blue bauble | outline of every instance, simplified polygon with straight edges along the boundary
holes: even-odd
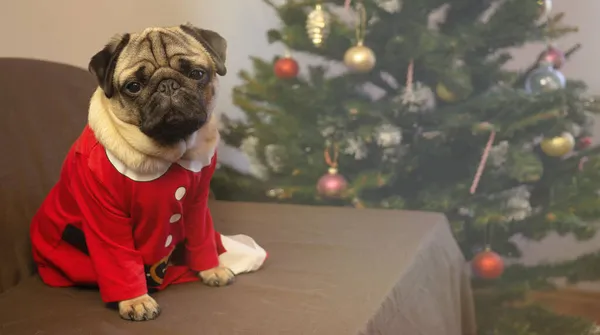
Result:
[[[532,93],[539,93],[548,92],[564,88],[566,84],[566,80],[563,74],[559,71],[553,68],[553,65],[545,64],[530,73],[525,82],[525,88],[527,92]]]

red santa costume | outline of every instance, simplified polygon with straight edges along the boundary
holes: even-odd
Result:
[[[214,230],[210,212],[207,206],[210,180],[215,169],[217,156],[213,149],[211,156],[199,161],[181,160],[157,174],[140,174],[129,169],[99,142],[88,125],[74,144],[66,157],[58,183],[52,189],[34,218],[31,228],[34,259],[42,279],[47,285],[60,287],[80,285],[98,286],[104,302],[115,302],[135,298],[153,289],[162,289],[170,284],[198,280],[198,272],[221,265],[229,268],[236,274],[257,270],[266,259],[266,252],[250,238],[243,235],[223,236]],[[177,265],[173,260],[180,250],[184,260]]]

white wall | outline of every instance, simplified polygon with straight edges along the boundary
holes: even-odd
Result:
[[[278,22],[272,11],[260,0],[180,0],[174,1],[120,0],[87,1],[69,0],[4,0],[0,6],[0,39],[3,43],[0,52],[0,57],[27,57],[45,59],[77,65],[85,68],[90,57],[115,33],[137,30],[152,25],[173,25],[189,21],[199,26],[216,30],[229,40],[228,66],[231,73],[222,80],[222,90],[218,107],[220,111],[233,115],[237,114],[229,95],[232,87],[238,83],[236,75],[239,69],[250,69],[249,55],[255,55],[268,58],[283,51],[279,45],[268,46],[265,33],[269,28],[278,26]],[[600,0],[554,0],[555,10],[567,12],[567,21],[580,26],[580,32],[559,43],[565,49],[580,41],[585,47],[563,68],[566,76],[586,80],[593,93],[600,93],[600,77],[597,70],[600,51],[597,35],[600,25],[597,19],[600,12]],[[534,263],[539,261],[574,257],[582,252],[600,248],[600,236],[589,243],[578,244],[568,238],[553,237],[541,243],[521,243],[526,250],[525,263]],[[537,45],[515,50],[515,59],[510,65],[515,68],[528,66],[543,46]],[[231,151],[226,151],[220,156],[229,162],[234,161],[238,167],[244,168],[248,163],[245,159]],[[301,64],[309,59],[297,54]]]
[[[169,1],[150,1],[134,0],[122,1],[114,0],[92,1],[62,0],[43,1],[35,0],[23,0],[13,1],[3,0],[0,5],[0,39],[3,43],[0,56],[13,56],[46,59],[76,65],[86,68],[90,57],[96,52],[115,34],[141,29],[153,25],[172,25],[182,23],[189,20],[198,24],[201,17],[200,1],[189,0]],[[177,6],[168,6],[167,3],[177,3]]]
[[[600,26],[598,19],[600,12],[600,1],[594,0],[554,0],[553,12],[566,12],[565,22],[579,27],[579,32],[571,35],[559,41],[558,45],[566,50],[577,43],[582,43],[583,47],[562,70],[567,77],[582,79],[588,84],[592,92],[596,94],[600,94],[600,78],[597,71],[598,65],[594,65],[598,60],[600,53],[600,39],[598,33]],[[511,64],[512,67],[523,67],[528,65],[527,62],[536,57],[543,45],[530,45],[514,52],[514,60]]]

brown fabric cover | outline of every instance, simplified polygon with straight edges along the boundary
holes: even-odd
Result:
[[[225,234],[243,233],[253,237],[270,253],[264,268],[255,273],[238,276],[236,284],[222,288],[212,288],[196,283],[172,286],[154,296],[164,309],[158,321],[137,323],[122,321],[116,312],[104,308],[97,291],[46,287],[35,277],[0,296],[0,333],[4,335],[32,334],[83,335],[243,334],[288,334],[343,335],[347,334],[458,335],[474,335],[473,309],[468,278],[463,270],[464,262],[443,215],[426,213],[260,204],[212,202],[211,207],[217,228]]]
[[[91,76],[86,70],[66,65],[36,60],[24,59],[0,58],[0,239],[0,258],[2,262],[0,269],[0,292],[4,291],[32,273],[33,269],[32,265],[28,230],[31,219],[44,197],[57,180],[63,159],[71,144],[81,131],[87,120],[87,106],[95,85]]]

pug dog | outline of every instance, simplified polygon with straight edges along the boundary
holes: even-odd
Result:
[[[148,28],[140,32],[117,36],[90,59],[89,70],[99,84],[91,99],[87,125],[68,153],[58,180],[34,217],[31,228],[34,258],[42,281],[51,286],[97,286],[104,302],[116,305],[122,318],[135,321],[155,319],[160,313],[159,304],[148,294],[172,284],[200,280],[210,286],[224,286],[233,282],[235,276],[231,270],[220,264],[218,255],[224,252],[220,234],[215,231],[207,203],[210,191],[209,184],[216,165],[216,148],[219,138],[217,119],[213,112],[217,94],[219,77],[226,74],[226,40],[216,32],[184,24],[179,26]]]

